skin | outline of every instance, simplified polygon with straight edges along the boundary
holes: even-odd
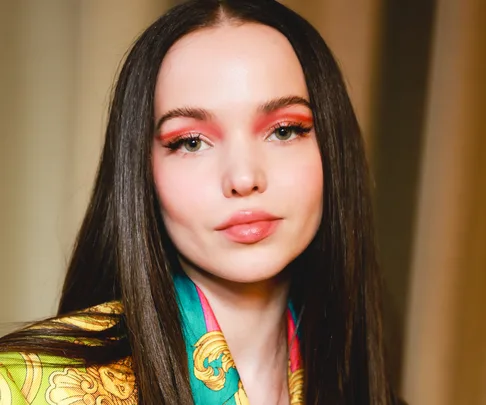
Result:
[[[302,68],[288,40],[277,31],[267,26],[246,23],[238,25],[227,24],[194,32],[182,38],[170,49],[161,66],[155,90],[155,117],[158,127],[153,146],[152,159],[154,178],[164,222],[172,240],[179,252],[183,269],[206,294],[225,336],[251,404],[288,404],[285,319],[289,282],[284,270],[310,243],[320,225],[323,201],[323,177],[321,160],[312,124],[312,113],[309,107],[299,102],[274,110],[261,108],[272,101],[291,97],[309,100]],[[234,242],[216,228],[235,213],[250,210],[264,211],[279,218],[273,234],[256,243],[246,244]],[[170,117],[160,122],[171,110],[186,108],[204,109],[205,114],[194,117]],[[177,151],[168,148],[171,142],[188,134],[201,140],[185,141]],[[299,134],[291,130],[275,130],[276,126],[297,124],[306,127],[307,134]]]

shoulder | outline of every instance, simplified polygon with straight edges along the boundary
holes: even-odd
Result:
[[[51,374],[57,371],[61,371],[65,367],[69,367],[70,360],[63,358],[57,358],[50,356],[45,356],[38,354],[14,352],[8,352],[4,353],[0,353],[0,403],[5,405],[16,404],[37,404],[52,403],[48,401],[39,401],[38,395],[42,386],[45,385]]]
[[[16,352],[0,352],[0,405],[17,405],[26,404],[39,405],[112,403],[122,405],[131,405],[137,403],[137,390],[130,356],[109,364],[87,366],[70,358],[38,353]],[[118,303],[108,303],[62,317],[33,325],[26,329],[32,331],[39,330],[42,336],[46,330],[62,328],[67,326],[89,331],[101,331],[110,327],[116,322],[116,316],[122,313],[122,306]],[[90,341],[73,341],[74,343],[90,345]]]
[[[101,304],[63,316],[53,319],[49,324],[52,326],[73,326],[88,331],[101,331],[107,329],[112,326],[117,322],[117,317],[123,314],[123,305],[118,301],[114,301]],[[41,322],[38,326],[43,327],[45,326]]]
[[[83,367],[67,358],[44,355],[12,352],[0,354],[0,404],[5,405],[18,405],[22,404],[42,405],[46,404],[53,405],[80,403],[84,404],[107,403],[130,405],[137,405],[137,390],[130,357],[111,364]]]

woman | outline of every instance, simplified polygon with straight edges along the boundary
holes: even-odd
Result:
[[[275,0],[193,0],[170,10],[141,35],[126,59],[115,88],[101,161],[92,198],[76,243],[62,293],[58,316],[1,339],[0,392],[5,403],[211,404],[392,404],[384,365],[379,294],[379,278],[375,255],[367,170],[359,128],[337,65],[323,40],[310,24]]]

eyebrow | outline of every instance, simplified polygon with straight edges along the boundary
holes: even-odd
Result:
[[[310,103],[305,99],[299,96],[286,96],[288,97],[283,97],[275,99],[265,103],[258,108],[259,111],[268,114],[280,109],[293,105],[302,105],[310,109],[311,109]]]
[[[159,131],[164,122],[174,118],[181,117],[192,118],[201,121],[208,121],[214,118],[214,115],[210,112],[202,108],[184,107],[183,107],[170,110],[166,113],[157,121],[156,130]],[[258,111],[265,114],[269,114],[277,110],[294,105],[303,105],[311,110],[311,105],[305,98],[298,96],[287,96],[274,99],[264,103],[258,107]]]

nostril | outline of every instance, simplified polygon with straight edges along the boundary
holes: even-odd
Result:
[[[246,189],[246,191],[242,189],[240,189],[238,190],[233,188],[230,193],[234,196],[239,195],[245,195],[249,193],[257,192],[259,191],[259,187],[258,186],[254,186],[250,189]]]

